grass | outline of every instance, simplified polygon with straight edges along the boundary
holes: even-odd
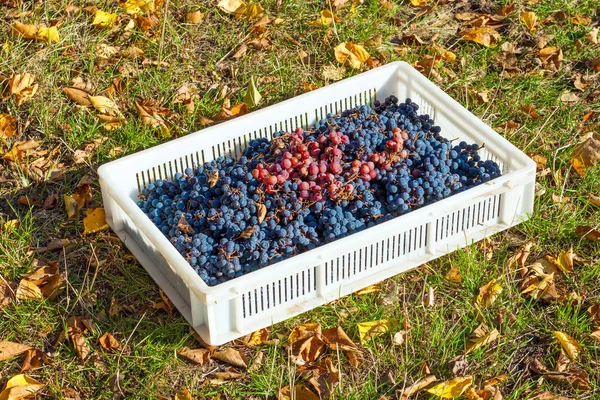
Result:
[[[0,51],[0,75],[31,72],[40,86],[33,99],[19,106],[12,97],[0,103],[0,112],[17,116],[19,135],[1,142],[2,154],[17,140],[37,139],[44,150],[58,149],[52,160],[65,165],[62,179],[37,183],[26,173],[26,162],[0,165],[0,275],[12,283],[45,262],[57,261],[68,285],[55,301],[22,301],[0,308],[0,339],[25,343],[50,353],[54,363],[27,373],[46,385],[40,398],[68,399],[71,388],[85,399],[132,398],[138,399],[171,398],[177,389],[188,387],[194,398],[273,399],[280,388],[301,379],[284,345],[293,326],[316,321],[325,329],[340,326],[358,343],[358,322],[395,318],[410,333],[404,345],[394,347],[388,334],[363,343],[365,362],[359,369],[350,366],[344,354],[330,354],[342,377],[331,399],[376,399],[382,396],[392,397],[430,371],[443,381],[455,376],[448,362],[463,353],[469,336],[482,321],[500,331],[500,339],[467,355],[463,374],[472,375],[478,388],[487,379],[506,373],[507,379],[498,386],[506,399],[525,399],[545,391],[582,400],[600,397],[600,347],[589,335],[595,329],[585,309],[600,300],[600,251],[597,243],[579,238],[574,232],[576,225],[600,226],[600,212],[588,199],[590,193],[600,194],[600,166],[593,167],[582,179],[569,167],[570,154],[584,132],[598,131],[599,102],[594,95],[600,75],[585,66],[585,61],[600,56],[600,47],[583,41],[599,18],[597,4],[591,0],[567,3],[557,1],[531,2],[525,7],[537,13],[540,23],[537,32],[527,32],[515,11],[500,30],[503,42],[512,41],[525,50],[519,57],[520,74],[504,74],[494,58],[501,48],[488,48],[459,39],[454,13],[470,11],[492,13],[508,3],[477,1],[443,4],[421,16],[406,2],[391,2],[391,10],[374,0],[336,11],[342,18],[334,27],[309,27],[322,8],[321,1],[294,2],[260,1],[270,16],[282,17],[284,23],[270,28],[271,49],[249,50],[240,60],[230,58],[253,25],[220,12],[211,2],[170,1],[166,20],[159,11],[159,24],[149,31],[114,29],[100,29],[91,25],[92,17],[84,11],[66,15],[67,4],[86,6],[84,1],[54,0],[36,4],[25,3],[17,10],[33,12],[18,19],[21,23],[59,24],[60,42],[49,44],[12,37],[10,17],[0,17],[0,43],[10,43],[9,52]],[[534,214],[529,221],[491,237],[493,251],[474,245],[440,258],[419,269],[382,282],[382,292],[347,297],[271,327],[271,337],[282,339],[278,343],[243,350],[251,361],[260,350],[265,356],[261,369],[222,385],[209,384],[207,376],[223,363],[215,362],[199,367],[177,357],[176,351],[183,347],[198,348],[183,317],[152,308],[160,299],[158,287],[116,237],[107,232],[84,236],[81,221],[67,221],[61,195],[72,193],[83,174],[93,175],[100,164],[202,128],[199,116],[210,117],[221,109],[220,91],[235,105],[242,101],[249,78],[257,78],[263,107],[300,94],[304,83],[328,85],[322,74],[323,66],[338,66],[332,49],[342,40],[362,43],[381,33],[383,43],[366,48],[384,63],[402,59],[413,64],[431,52],[427,46],[412,46],[400,53],[390,39],[416,33],[428,44],[434,34],[439,45],[456,53],[457,62],[440,64],[435,73],[424,71],[444,90],[527,153],[545,155],[553,174],[537,180],[546,193],[536,196]],[[537,302],[520,294],[520,279],[508,266],[508,260],[528,240],[534,241],[529,261],[573,247],[578,258],[574,273],[556,276],[561,293],[578,293],[580,301]],[[94,94],[101,94],[118,77],[125,89],[115,98],[128,123],[107,133],[89,110],[74,106],[60,91],[78,76],[89,82]],[[589,373],[591,391],[578,392],[568,383],[542,379],[527,368],[533,358],[554,369],[560,346],[551,332],[560,330],[576,338],[583,348],[576,364]],[[135,100],[151,99],[177,113],[171,138],[143,124],[136,111]],[[93,319],[95,330],[84,335],[93,354],[83,363],[69,342],[56,342],[72,315]],[[553,35],[548,45],[560,47],[565,57],[557,72],[542,71],[536,61],[535,37]],[[480,312],[474,305],[478,289],[495,278],[504,290],[492,306]],[[117,57],[106,61],[96,52],[99,45],[127,47],[135,45],[146,53],[137,59]],[[174,102],[174,93],[183,82],[200,90],[193,114]],[[20,205],[16,200],[24,194],[43,201],[51,192],[59,196],[59,205],[51,210]],[[543,23],[544,18],[558,10],[591,18],[591,23]],[[74,151],[102,136],[108,139],[91,153],[86,163],[74,164]],[[19,372],[23,356],[0,362],[0,384]],[[97,338],[109,331],[123,344],[123,351],[112,354],[101,349]],[[61,250],[35,252],[56,238],[68,238],[71,243]],[[201,25],[183,24],[185,13],[198,10],[207,14]],[[572,81],[579,72],[590,82],[584,91],[575,91]],[[435,289],[434,307],[424,307],[422,299],[430,286]],[[451,282],[444,276],[453,265],[458,268],[463,282]],[[564,91],[576,92],[581,100],[572,104],[559,100]],[[115,2],[97,2],[98,8],[122,14]],[[92,204],[101,205],[100,189],[94,183]],[[553,202],[552,195],[570,197],[563,208]],[[523,111],[523,106],[532,106],[541,117],[536,120]],[[500,129],[511,119],[520,125],[515,131]],[[475,93],[488,92],[489,103],[478,102]],[[392,305],[384,304],[383,297],[395,293]],[[389,372],[397,384],[386,383],[382,377]],[[4,228],[4,223],[17,218],[16,228]],[[123,306],[116,314],[110,313],[111,303]],[[435,398],[422,391],[412,398]],[[308,52],[308,60],[300,60],[299,50]],[[582,120],[589,111],[596,115],[586,122]],[[347,68],[345,77],[360,73]],[[16,9],[0,6],[0,13]]]

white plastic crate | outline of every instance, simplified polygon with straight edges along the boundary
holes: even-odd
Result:
[[[528,157],[406,63],[395,62],[252,113],[103,165],[98,170],[107,220],[110,226],[173,302],[179,311],[207,343],[217,345],[294,316],[407,270],[527,220],[533,209],[535,177],[535,163]],[[504,175],[491,181],[347,237],[213,287],[208,287],[152,222],[136,205],[139,191],[155,179],[170,179],[176,173],[223,155],[238,157],[250,139],[271,136],[275,131],[306,128],[326,115],[384,98],[394,94],[402,101],[409,97],[420,106],[419,113],[428,113],[441,128],[443,137],[486,145],[480,152],[481,159],[492,159],[501,166]]]

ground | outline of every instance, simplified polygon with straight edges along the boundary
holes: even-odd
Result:
[[[217,6],[217,1],[166,0],[163,5],[148,0],[142,11],[110,1],[94,2],[97,9],[116,14],[116,20],[98,24],[99,13],[85,2],[0,0],[0,154],[0,289],[0,339],[41,349],[51,360],[25,373],[42,384],[39,399],[171,398],[186,387],[194,398],[271,399],[292,381],[316,389],[302,376],[285,346],[293,326],[316,322],[324,329],[340,326],[364,353],[362,366],[351,366],[344,352],[328,352],[340,378],[329,397],[333,399],[400,398],[403,389],[431,374],[440,382],[471,375],[478,391],[488,379],[505,375],[481,399],[498,389],[506,399],[600,398],[600,346],[591,333],[600,329],[600,310],[594,320],[592,306],[600,303],[600,248],[592,235],[582,238],[580,225],[599,229],[600,166],[589,166],[583,177],[571,167],[572,152],[600,125],[600,47],[596,38],[600,14],[597,1],[518,1],[511,10],[507,1],[470,0],[430,2],[426,1],[259,1],[269,21],[250,14],[239,18]],[[534,214],[529,221],[491,237],[485,245],[475,244],[380,284],[372,293],[355,294],[269,328],[270,342],[253,347],[235,344],[250,362],[262,351],[263,364],[235,379],[220,381],[213,373],[227,369],[227,364],[212,359],[200,366],[176,354],[184,347],[201,348],[181,315],[160,305],[159,288],[111,231],[84,233],[83,210],[74,209],[69,220],[64,203],[72,193],[92,194],[84,209],[102,207],[96,172],[100,164],[217,123],[242,103],[252,77],[262,98],[258,104],[246,98],[252,111],[397,59],[413,64],[431,80],[540,164]],[[64,283],[54,297],[42,292],[36,300],[14,299],[12,291],[25,275],[45,265],[56,265]],[[336,61],[334,48],[343,41],[362,45],[372,58],[354,68]],[[399,321],[388,332],[360,343],[357,323],[386,319]],[[554,332],[568,333],[582,347],[567,367],[559,357],[563,350]],[[482,322],[496,331],[487,343],[463,356],[469,337]],[[0,385],[21,372],[24,354],[0,362]],[[464,36],[477,17],[483,26],[492,26],[489,47]],[[494,279],[503,291],[486,307],[475,305],[481,287]],[[109,331],[123,348],[112,353],[99,344],[99,338]],[[322,10],[331,10],[340,17],[332,24],[312,26]],[[35,81],[16,89],[15,75],[29,73]],[[530,253],[524,264],[512,261],[530,241]],[[89,104],[86,94],[111,98],[113,103]],[[439,398],[423,389],[410,398]],[[91,327],[75,324],[71,316],[91,320]],[[553,375],[531,365],[537,360],[550,371],[564,370]],[[393,344],[398,331],[406,333],[403,344]],[[58,38],[42,29],[57,26]],[[552,270],[554,282],[539,282]],[[37,26],[37,32],[16,23]],[[64,87],[80,88],[69,95]],[[533,293],[521,293],[532,283]],[[78,353],[71,342],[79,339]],[[83,361],[81,349],[90,350]],[[89,186],[79,184],[85,175]]]

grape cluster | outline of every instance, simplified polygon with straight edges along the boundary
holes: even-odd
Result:
[[[365,105],[335,114],[329,114],[306,131],[298,129],[292,132],[276,132],[271,140],[261,138],[251,141],[239,159],[220,157],[204,165],[175,174],[174,180],[159,180],[150,184],[143,190],[138,205],[165,235],[208,285],[215,285],[388,220],[416,208],[442,199],[499,176],[502,172],[495,162],[481,159],[478,153],[480,146],[463,142],[454,145],[440,135],[441,130],[428,115],[418,115],[418,106],[409,99],[402,103],[392,95],[383,102],[375,101],[373,108]]]

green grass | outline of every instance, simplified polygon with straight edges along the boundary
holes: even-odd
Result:
[[[37,139],[43,150],[59,149],[52,158],[68,171],[60,180],[36,183],[27,175],[25,163],[0,165],[0,276],[17,284],[21,276],[46,262],[57,261],[68,286],[55,301],[19,301],[0,309],[0,339],[25,343],[48,352],[54,363],[27,373],[47,385],[40,397],[65,399],[65,388],[74,388],[82,399],[151,399],[174,396],[176,390],[187,386],[194,398],[271,399],[291,381],[307,383],[289,358],[285,343],[294,325],[317,321],[324,329],[340,326],[358,343],[357,322],[397,318],[400,330],[410,326],[406,343],[396,347],[387,333],[363,344],[364,362],[358,369],[350,366],[345,354],[329,353],[342,378],[332,397],[336,399],[396,398],[398,391],[425,376],[426,367],[442,381],[455,377],[447,362],[464,353],[468,338],[481,321],[501,332],[498,340],[467,355],[466,375],[472,375],[479,389],[486,379],[506,373],[507,379],[498,386],[506,399],[525,399],[544,391],[580,399],[594,399],[600,397],[600,346],[588,335],[595,329],[585,309],[600,300],[600,249],[595,242],[579,238],[574,232],[576,225],[600,226],[600,210],[587,200],[590,193],[600,194],[600,166],[593,167],[583,179],[570,168],[570,155],[584,133],[599,130],[600,102],[592,95],[600,82],[600,74],[587,68],[584,61],[600,56],[600,47],[583,40],[593,26],[570,23],[544,24],[543,19],[558,9],[599,21],[597,2],[590,0],[567,3],[551,0],[525,6],[539,16],[538,31],[529,33],[519,20],[520,5],[501,28],[502,42],[511,41],[525,50],[519,57],[520,74],[504,74],[493,56],[502,50],[467,42],[455,35],[461,24],[452,17],[458,12],[493,12],[509,2],[448,2],[419,17],[407,2],[392,2],[391,10],[374,0],[337,11],[342,20],[333,27],[309,27],[322,8],[321,1],[296,2],[260,1],[270,16],[284,19],[281,25],[270,27],[270,50],[249,49],[240,60],[229,58],[250,32],[251,23],[234,19],[209,2],[170,1],[166,21],[161,8],[158,25],[149,31],[93,28],[92,16],[83,11],[68,16],[64,11],[67,4],[88,5],[82,1],[54,0],[21,7],[32,14],[19,18],[19,22],[51,25],[59,20],[60,43],[49,44],[12,37],[12,19],[0,16],[0,43],[10,42],[10,52],[0,51],[0,75],[31,72],[40,86],[34,98],[18,107],[13,97],[0,103],[0,112],[17,116],[20,135],[0,141],[2,155],[17,140]],[[199,117],[211,117],[221,109],[220,90],[234,105],[242,101],[251,76],[258,80],[262,108],[302,93],[303,83],[327,85],[322,75],[323,66],[339,66],[332,50],[341,41],[362,43],[381,33],[382,45],[366,47],[370,54],[386,62],[402,60],[412,64],[434,53],[426,44],[399,54],[390,39],[416,33],[428,44],[434,34],[439,45],[456,53],[455,63],[441,62],[430,79],[526,153],[545,155],[552,172],[560,177],[558,185],[551,175],[537,179],[545,193],[536,197],[534,214],[529,221],[491,237],[493,254],[476,244],[440,258],[424,267],[382,282],[382,292],[346,297],[269,328],[279,343],[243,349],[249,361],[260,351],[265,354],[261,369],[222,385],[209,384],[206,377],[225,366],[217,361],[199,367],[176,356],[181,347],[198,348],[186,322],[176,311],[173,315],[151,307],[160,300],[158,287],[116,237],[107,232],[84,236],[81,221],[67,221],[61,195],[72,193],[83,174],[93,175],[100,164],[202,128]],[[534,241],[529,262],[548,254],[555,256],[572,245],[577,258],[574,274],[555,276],[561,294],[577,293],[582,300],[575,305],[565,299],[543,304],[520,294],[520,276],[508,267],[508,260],[528,240]],[[125,90],[115,101],[128,122],[109,133],[95,120],[96,111],[76,107],[60,91],[78,76],[89,82],[95,95],[102,95],[115,78],[123,79]],[[540,378],[528,369],[529,360],[538,359],[553,369],[561,347],[552,332],[559,330],[576,338],[583,349],[575,364],[587,371],[592,390],[578,393],[568,384]],[[136,112],[135,101],[150,99],[178,114],[170,138],[144,125]],[[71,315],[93,319],[95,330],[84,335],[92,353],[86,362],[79,361],[71,342],[56,343]],[[558,72],[542,71],[537,62],[534,38],[540,35],[555,35],[548,45],[560,47],[565,57]],[[479,288],[495,278],[504,290],[492,306],[480,311],[474,305]],[[134,45],[144,50],[144,57],[101,60],[96,50],[100,44],[125,48]],[[189,114],[172,100],[176,90],[184,83],[199,89],[194,112]],[[43,200],[52,192],[59,196],[58,207],[48,210],[16,204],[19,196],[26,195]],[[73,164],[73,151],[102,136],[108,139],[91,153],[88,164]],[[22,356],[0,362],[0,385],[21,370]],[[97,339],[108,331],[123,345],[123,351],[111,354],[101,349]],[[72,242],[62,250],[35,252],[56,238],[68,238]],[[186,12],[197,10],[207,13],[201,25],[183,24]],[[574,74],[583,74],[590,83],[584,91],[574,90]],[[444,276],[453,265],[458,268],[463,282],[451,282]],[[565,104],[559,100],[564,91],[576,92],[582,100]],[[435,290],[434,307],[425,307],[422,300],[429,287]],[[122,13],[114,1],[95,4],[103,10]],[[563,208],[552,202],[552,194],[571,198]],[[92,204],[101,205],[100,188],[94,183]],[[520,125],[517,130],[502,131],[501,127],[510,119]],[[114,300],[126,308],[115,315],[108,314]],[[479,103],[473,94],[488,91],[489,103]],[[532,105],[541,117],[535,120],[521,108]],[[385,305],[383,298],[395,290],[394,303]],[[395,385],[381,381],[387,371],[394,377]],[[3,225],[14,218],[20,222],[14,229]],[[307,63],[298,58],[300,49],[309,54]],[[117,373],[121,376],[120,391],[113,384]],[[414,399],[435,398],[421,391]],[[589,111],[597,113],[588,122],[582,120]],[[345,77],[360,73],[347,67]],[[123,148],[117,156],[110,150]],[[10,8],[0,6],[0,15]],[[578,49],[577,38],[585,43]]]

